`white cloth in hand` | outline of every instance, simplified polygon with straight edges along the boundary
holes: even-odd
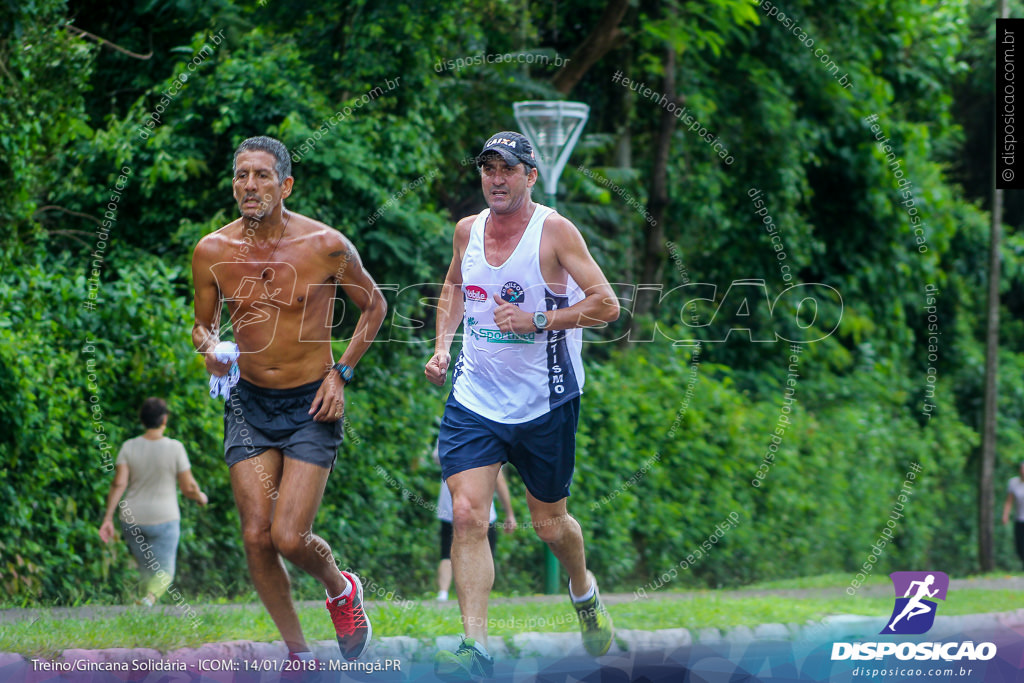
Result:
[[[230,393],[230,389],[239,381],[240,373],[237,362],[239,351],[236,343],[228,341],[221,341],[214,347],[213,354],[218,361],[231,364],[228,374],[223,376],[216,376],[211,374],[209,382],[211,398],[221,397],[227,399]]]

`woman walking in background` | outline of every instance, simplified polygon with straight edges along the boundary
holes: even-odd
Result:
[[[1011,508],[1016,504],[1016,511],[1014,527],[1015,546],[1018,557],[1024,564],[1024,461],[1020,465],[1019,475],[1009,479],[1007,496],[1004,506],[1002,523],[1007,526],[1010,521]]]
[[[106,544],[114,539],[113,515],[116,507],[121,507],[120,517],[123,534],[139,566],[144,593],[141,603],[151,607],[171,583],[175,573],[176,555],[180,532],[180,514],[175,486],[180,487],[184,495],[203,506],[209,501],[192,475],[190,464],[183,445],[179,441],[164,436],[169,414],[165,400],[151,397],[144,400],[139,415],[146,433],[124,442],[117,458],[115,476],[108,495],[106,512],[98,534]]]

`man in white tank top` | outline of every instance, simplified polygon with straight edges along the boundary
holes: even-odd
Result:
[[[568,574],[570,597],[580,618],[584,647],[595,656],[607,653],[613,635],[611,619],[600,600],[596,580],[587,569],[581,527],[566,509],[574,465],[575,439],[584,375],[580,355],[582,327],[604,324],[618,319],[618,299],[573,223],[530,198],[539,174],[530,140],[518,132],[501,132],[490,137],[477,159],[484,196],[489,208],[459,221],[455,228],[453,256],[438,305],[435,352],[424,369],[429,381],[443,386],[451,360],[450,347],[459,325],[463,324],[463,348],[454,367],[453,384],[440,430],[439,451],[443,472],[454,499],[452,563],[466,638],[455,653],[438,652],[434,671],[445,680],[488,677],[493,671],[493,660],[486,652],[488,595],[493,584],[494,570],[487,542],[488,514],[498,472],[505,461],[515,465],[526,486],[528,504],[536,534],[547,543]]]

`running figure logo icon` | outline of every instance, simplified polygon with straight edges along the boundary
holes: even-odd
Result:
[[[925,633],[933,626],[938,604],[932,599],[945,600],[949,584],[949,576],[942,572],[930,571],[928,572],[894,572],[890,574],[896,597],[892,614],[887,625],[879,634],[896,634],[911,635]]]

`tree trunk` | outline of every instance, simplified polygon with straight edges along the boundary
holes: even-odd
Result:
[[[555,73],[551,80],[555,88],[564,95],[568,94],[596,62],[620,43],[625,37],[619,26],[629,7],[629,0],[608,0],[600,20],[593,30],[572,54],[568,62]]]
[[[624,170],[631,169],[633,165],[631,123],[634,119],[634,102],[632,91],[626,88],[620,88],[619,111],[616,115],[619,122],[616,128],[615,166]],[[626,282],[634,281],[634,275],[637,271],[636,244],[634,240],[624,240],[622,243],[625,249],[623,256],[623,268],[622,275],[627,275]],[[632,70],[633,58],[631,46],[627,45],[623,50],[624,54],[622,71],[628,73]],[[614,228],[608,232],[610,236],[614,235]],[[624,339],[622,343],[628,343],[628,339]]]
[[[990,572],[994,570],[993,541],[994,470],[996,441],[996,422],[998,410],[998,392],[997,385],[999,318],[1000,247],[1003,195],[1002,190],[996,189],[994,195],[990,239],[989,281],[987,310],[986,358],[984,384],[984,407],[982,449],[979,477],[979,563],[981,571]]]
[[[988,284],[986,348],[986,360],[984,384],[984,406],[982,450],[979,477],[979,530],[978,537],[979,564],[982,572],[991,572],[994,568],[993,537],[994,473],[998,403],[997,377],[998,363],[999,307],[999,285],[1001,277],[1000,249],[1003,200],[1003,191],[995,187],[990,232],[990,244]],[[1000,0],[999,15],[1003,19],[1008,16],[1006,0]],[[993,185],[996,181],[995,160],[993,156]]]
[[[662,106],[649,189],[648,210],[653,224],[644,223],[640,284],[652,284],[661,282],[665,256],[664,220],[669,200],[667,186],[667,168],[672,137],[676,128],[677,118]],[[676,53],[672,45],[667,45],[665,54],[663,94],[668,102],[679,104],[676,99],[675,73],[676,67]],[[646,289],[638,292],[634,316],[644,315],[651,312],[657,291]]]

